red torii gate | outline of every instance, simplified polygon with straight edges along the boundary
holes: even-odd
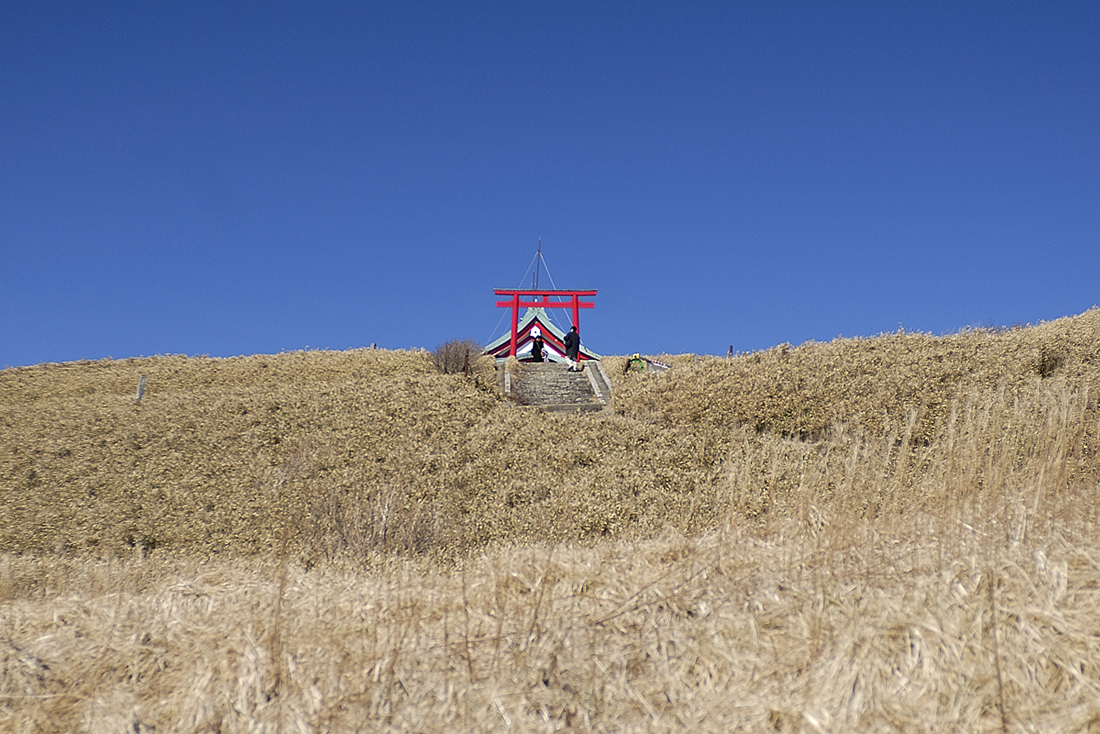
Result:
[[[521,307],[530,308],[570,308],[572,312],[572,323],[579,329],[579,309],[586,308],[594,308],[594,304],[590,302],[579,301],[580,297],[593,297],[597,294],[597,290],[550,290],[528,289],[495,289],[494,294],[500,296],[512,296],[509,300],[496,302],[497,307],[512,307],[510,356],[516,356],[517,352],[519,310]],[[566,297],[571,300],[565,302],[550,302],[549,297]],[[524,297],[534,298],[541,297],[541,301],[524,301]]]

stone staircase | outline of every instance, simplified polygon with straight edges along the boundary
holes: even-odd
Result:
[[[551,412],[593,411],[602,409],[610,396],[610,387],[598,366],[591,362],[585,363],[585,369],[580,372],[570,372],[566,365],[553,362],[539,363],[524,363],[518,373],[507,371],[507,365],[501,365],[504,370],[504,392],[521,406],[541,406]]]

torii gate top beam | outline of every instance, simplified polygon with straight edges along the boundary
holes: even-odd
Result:
[[[528,308],[570,308],[572,312],[572,323],[579,329],[579,308],[594,308],[594,303],[581,301],[580,297],[595,297],[597,290],[570,290],[510,289],[495,289],[494,294],[500,296],[512,296],[509,300],[496,302],[497,307],[512,308],[510,356],[516,356],[517,352],[519,309],[523,307]],[[569,298],[569,301],[550,302],[551,297]],[[523,300],[526,299],[542,298],[540,300]]]

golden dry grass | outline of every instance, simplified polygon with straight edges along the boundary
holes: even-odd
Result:
[[[621,375],[622,357],[605,360],[616,387],[612,410],[596,415],[556,416],[514,410],[499,399],[490,364],[480,361],[475,379],[437,373],[427,352],[368,350],[294,353],[223,359],[169,357],[42,366],[0,371],[0,514],[0,550],[109,555],[134,548],[244,555],[271,551],[289,525],[294,550],[305,548],[317,559],[384,548],[454,557],[497,543],[652,537],[670,526],[689,534],[717,526],[727,518],[723,480],[732,455],[751,455],[768,466],[745,465],[737,502],[751,518],[783,502],[803,461],[827,461],[834,475],[839,454],[826,439],[835,430],[855,441],[889,434],[905,446],[905,476],[893,476],[882,500],[914,501],[928,475],[912,453],[924,451],[931,462],[952,424],[968,410],[982,412],[994,400],[1034,402],[1051,389],[1080,402],[1081,449],[1072,471],[1079,480],[1096,478],[1097,410],[1086,389],[1098,367],[1100,311],[1006,333],[977,331],[942,337],[906,333],[773,350],[735,358],[661,357],[676,368],[656,375]],[[133,396],[140,374],[149,375],[146,397],[138,404]]]
[[[621,358],[604,360],[617,388],[612,410],[600,415],[554,416],[503,405],[484,362],[475,379],[436,374],[426,353],[365,350],[211,360],[172,357],[0,371],[0,721],[0,731],[961,731],[1097,731],[1100,727],[1100,537],[1097,531],[1097,401],[1090,388],[1100,349],[1100,311],[1010,332],[976,331],[945,337],[904,334],[778,349],[734,359],[661,357],[675,368],[663,374],[622,376]],[[139,406],[132,397],[138,374],[149,374],[148,395]]]
[[[427,570],[395,562],[368,572],[326,564],[307,571],[295,565],[283,577],[276,562],[57,561],[7,557],[3,570],[3,637],[0,649],[0,730],[9,731],[827,731],[1087,731],[1100,720],[1100,628],[1100,548],[1073,520],[1031,542],[1004,542],[1004,536],[1029,536],[1022,527],[988,518],[978,529],[921,519],[916,534],[899,519],[883,524],[784,524],[763,535],[731,529],[690,540],[672,532],[657,540],[583,547],[534,545],[490,553],[455,571]],[[48,586],[30,595],[23,591],[27,576],[49,576]]]

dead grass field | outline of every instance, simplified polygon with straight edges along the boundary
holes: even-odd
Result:
[[[1098,407],[1090,386],[1100,363],[1100,311],[1037,326],[939,337],[909,333],[776,349],[731,359],[664,356],[668,373],[622,376],[622,359],[604,360],[616,388],[612,411],[561,417],[504,405],[483,362],[474,378],[438,374],[424,352],[311,352],[220,360],[173,357],[32,367],[0,372],[0,718],[0,731],[758,731],[763,732],[1100,731],[1100,537],[1096,507]],[[134,401],[138,374],[148,374],[146,398]]]

